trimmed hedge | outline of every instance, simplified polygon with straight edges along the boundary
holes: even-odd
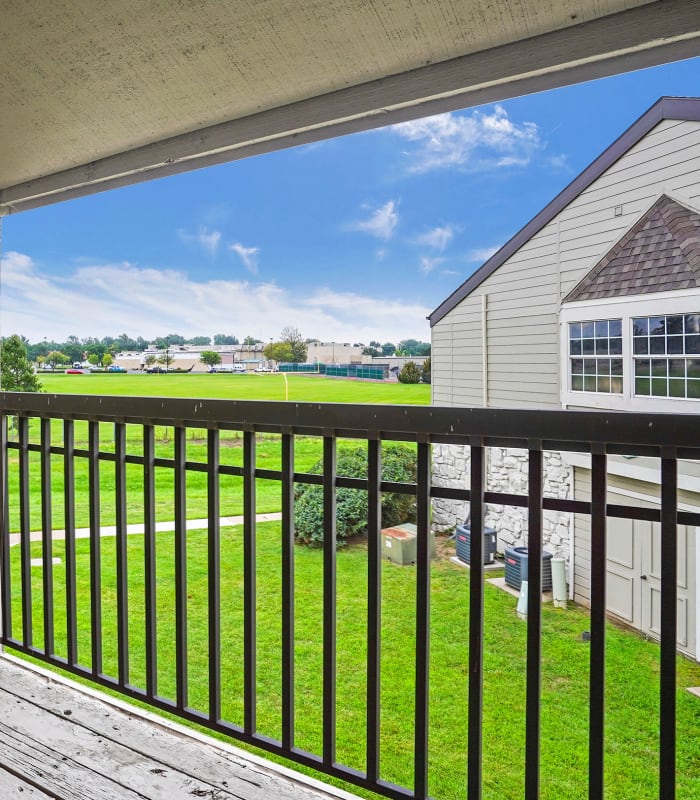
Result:
[[[298,543],[319,547],[323,542],[323,486],[303,484],[295,490],[295,536]],[[336,492],[336,526],[338,546],[343,546],[348,540],[367,533],[367,492],[359,489],[338,488]],[[409,483],[414,482],[416,477],[415,452],[407,446],[382,444],[381,472],[382,480]],[[383,528],[409,521],[415,521],[415,496],[384,492],[382,496],[382,507],[381,522]],[[350,447],[337,452],[337,476],[367,478],[367,448]],[[319,460],[309,471],[313,474],[323,474],[323,461]]]

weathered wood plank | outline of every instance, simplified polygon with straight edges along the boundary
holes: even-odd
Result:
[[[0,797],[4,800],[55,800],[55,796],[47,794],[17,777],[1,767],[0,768]]]
[[[198,738],[194,738],[157,722],[142,718],[4,659],[0,661],[0,721],[9,722],[2,712],[8,708],[13,715],[11,725],[18,728],[26,736],[32,733],[45,745],[48,739],[55,749],[74,759],[73,749],[79,748],[82,756],[89,750],[91,764],[97,763],[113,777],[152,800],[200,797],[245,800],[326,800],[330,797],[352,798],[350,794],[333,789],[313,788],[266,765]],[[43,714],[43,728],[37,727]],[[141,784],[144,767],[146,773]]]

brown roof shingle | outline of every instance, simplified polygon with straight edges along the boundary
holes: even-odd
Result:
[[[700,287],[700,214],[663,194],[564,299],[564,302],[597,299]]]

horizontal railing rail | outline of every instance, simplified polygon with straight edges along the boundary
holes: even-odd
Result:
[[[591,524],[591,643],[589,689],[589,798],[604,797],[607,519],[611,517],[656,522],[661,526],[661,609],[658,778],[661,797],[675,797],[677,566],[677,525],[700,525],[700,511],[679,507],[678,460],[700,460],[700,426],[693,416],[578,412],[101,397],[0,393],[0,480],[2,487],[1,574],[2,644],[190,721],[391,798],[429,797],[431,660],[431,499],[469,502],[472,534],[468,600],[468,731],[465,755],[468,797],[479,800],[483,789],[484,514],[488,503],[527,509],[528,582],[525,720],[524,797],[534,800],[540,795],[543,517],[545,510],[585,515]],[[417,539],[411,660],[403,668],[412,671],[412,780],[401,783],[385,779],[382,769],[382,645],[381,498],[387,493],[414,497]],[[363,620],[367,708],[364,724],[364,765],[345,765],[337,759],[338,698],[338,583],[337,492],[350,489],[363,493],[367,508],[366,602]],[[320,634],[320,732],[316,751],[296,743],[298,688],[296,627],[302,601],[295,569],[295,496],[302,486],[320,486],[323,529],[321,584],[323,613]],[[276,737],[260,731],[258,552],[257,489],[263,482],[276,484],[280,516],[279,639],[279,731]],[[607,488],[607,460],[609,455],[636,455],[659,459],[660,496],[657,508],[609,503]],[[231,524],[221,508],[237,493],[242,514],[241,631],[229,631],[221,580],[231,566],[222,560],[222,529]],[[591,454],[591,501],[544,496],[544,455],[549,450]],[[522,493],[489,491],[486,476],[487,451],[493,446],[527,450],[528,488]],[[190,592],[188,524],[192,491],[198,479],[206,534],[206,604],[195,606]],[[432,444],[458,444],[469,450],[470,468],[458,486],[437,486],[430,474]],[[233,635],[241,636],[240,718],[230,720],[222,659]],[[163,608],[157,522],[168,508],[173,531],[172,602]],[[382,444],[401,442],[414,453],[415,478],[408,482],[382,477]],[[206,671],[206,697],[191,701],[192,631],[195,623],[206,626],[206,659],[196,667]],[[338,441],[363,442],[368,465],[364,477],[337,474]],[[134,593],[128,531],[138,518],[142,538],[142,586]],[[323,470],[298,469],[296,446],[307,440],[316,440]],[[272,437],[279,452],[279,466],[262,465],[257,449],[260,436]],[[161,629],[167,619],[174,632],[172,665],[160,658]],[[63,579],[58,586],[54,562],[60,537]],[[113,520],[114,545],[104,543],[104,519]],[[132,666],[137,651],[145,666],[137,681]],[[86,528],[87,552],[77,547],[82,528]],[[88,615],[89,644],[80,638]],[[114,558],[114,574],[105,572],[106,560]],[[42,573],[32,573],[37,551]]]

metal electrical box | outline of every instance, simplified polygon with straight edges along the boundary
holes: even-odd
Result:
[[[405,565],[417,563],[417,526],[412,523],[402,523],[393,527],[382,529],[382,558],[386,559],[397,565]],[[430,552],[431,558],[435,558],[435,545],[434,534],[430,531]]]

